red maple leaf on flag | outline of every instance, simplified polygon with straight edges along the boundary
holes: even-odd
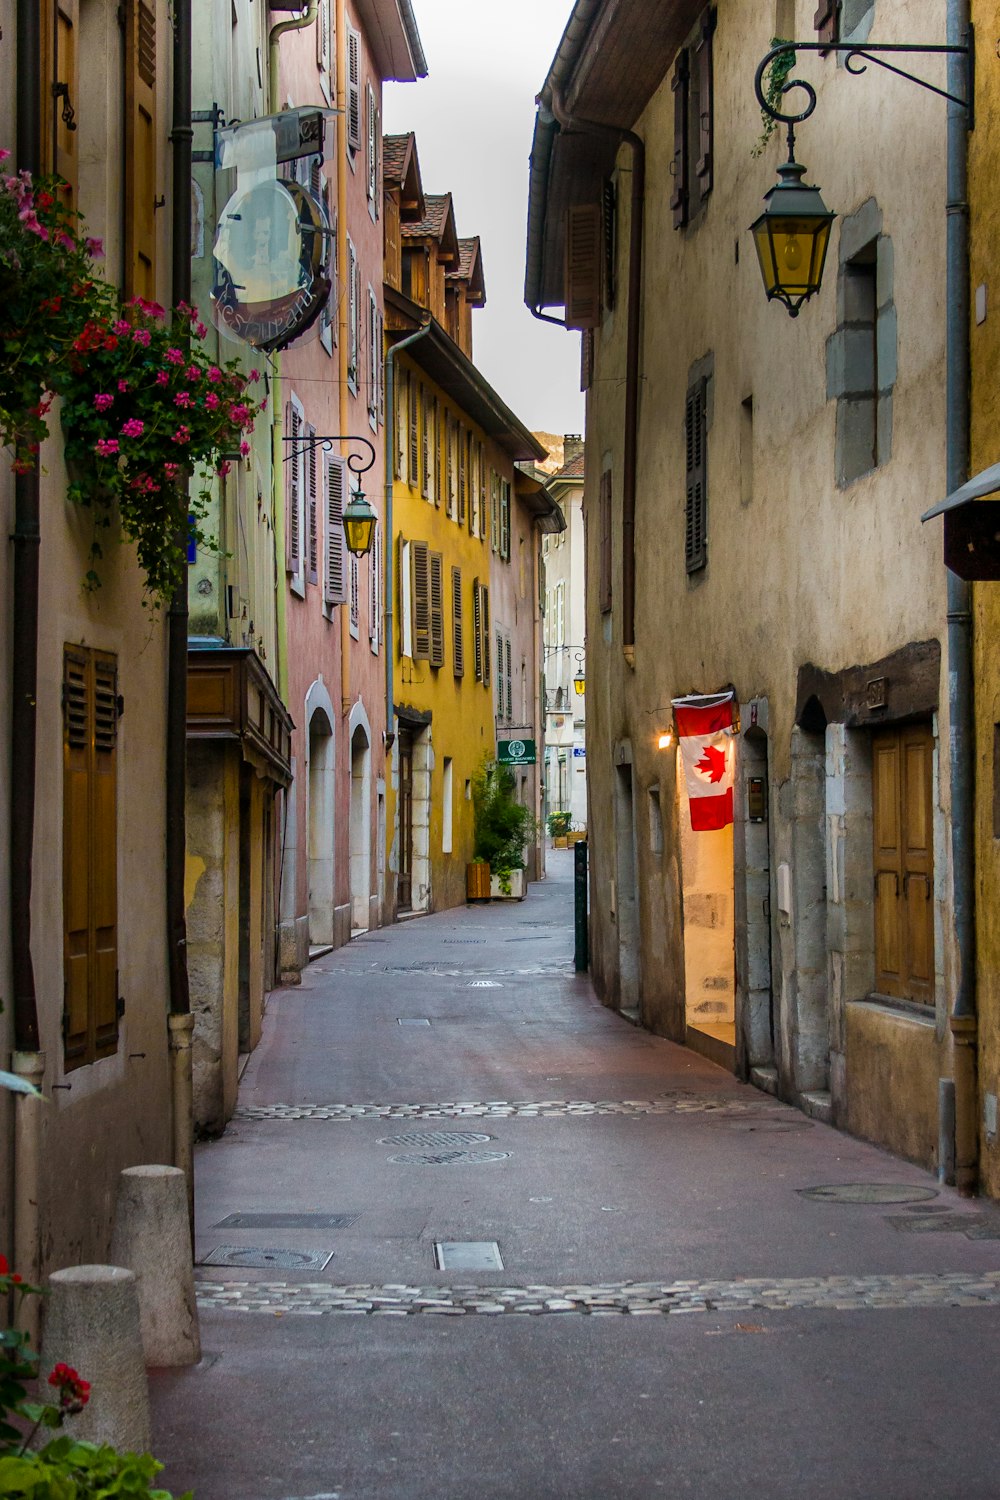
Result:
[[[695,763],[695,769],[702,772],[713,784],[723,781],[726,771],[726,753],[714,746],[709,745],[704,748],[703,758]]]

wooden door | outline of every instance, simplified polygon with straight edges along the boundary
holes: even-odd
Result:
[[[400,729],[399,735],[399,860],[397,898],[398,910],[410,910],[412,903],[412,858],[413,846],[412,823],[413,773],[413,740],[410,731]]]
[[[929,726],[920,724],[876,734],[873,743],[873,817],[875,914],[875,987],[879,993],[929,1004],[933,1002],[934,963],[933,906],[932,734]]]

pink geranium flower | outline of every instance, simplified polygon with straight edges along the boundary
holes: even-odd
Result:
[[[119,449],[119,442],[115,439],[99,439],[95,445],[96,451],[100,456],[111,456],[118,453]]]
[[[217,383],[224,379],[222,370],[218,367],[213,365],[208,368],[207,377],[212,383]]]
[[[94,406],[100,412],[106,412],[113,404],[114,397],[108,393],[99,393],[94,396]]]
[[[85,247],[89,255],[94,258],[102,258],[104,254],[104,249],[102,240],[97,237],[85,237]]]
[[[174,398],[174,404],[179,407],[186,408],[192,406],[193,402],[189,392],[185,391],[179,391]]]
[[[155,382],[157,385],[164,386],[168,384],[170,377],[168,371],[160,370],[155,377]]]
[[[133,331],[133,341],[144,347],[148,347],[151,340],[151,334],[147,329],[139,328]]]
[[[210,410],[214,410],[218,408],[220,404],[220,397],[214,392],[209,392],[205,398],[205,406]]]
[[[128,382],[124,379],[119,379],[118,384],[118,390],[123,393],[128,391]]]
[[[181,424],[172,436],[172,441],[179,444],[184,444],[190,441],[191,434],[188,426]]]
[[[131,438],[141,436],[144,430],[144,422],[135,418],[131,418],[124,423],[121,430],[123,436]]]
[[[165,357],[167,361],[173,364],[179,364],[183,362],[183,352],[179,349],[175,348],[171,348],[166,351]]]

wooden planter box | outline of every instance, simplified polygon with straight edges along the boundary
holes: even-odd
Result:
[[[489,901],[491,894],[491,875],[489,863],[483,862],[467,864],[467,901]]]
[[[570,847],[582,841],[585,841],[587,837],[586,831],[570,832],[567,836],[567,845]]]
[[[499,877],[492,876],[489,883],[489,896],[495,900],[524,900],[526,882],[524,869],[515,869],[510,872],[510,890],[509,895],[501,890]]]
[[[568,835],[556,835],[553,839],[553,846],[556,848],[568,848]]]

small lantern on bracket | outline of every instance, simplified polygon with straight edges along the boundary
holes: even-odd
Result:
[[[362,557],[370,551],[374,539],[377,517],[360,487],[352,495],[351,499],[343,513],[343,524],[347,547],[351,554],[357,557]]]

